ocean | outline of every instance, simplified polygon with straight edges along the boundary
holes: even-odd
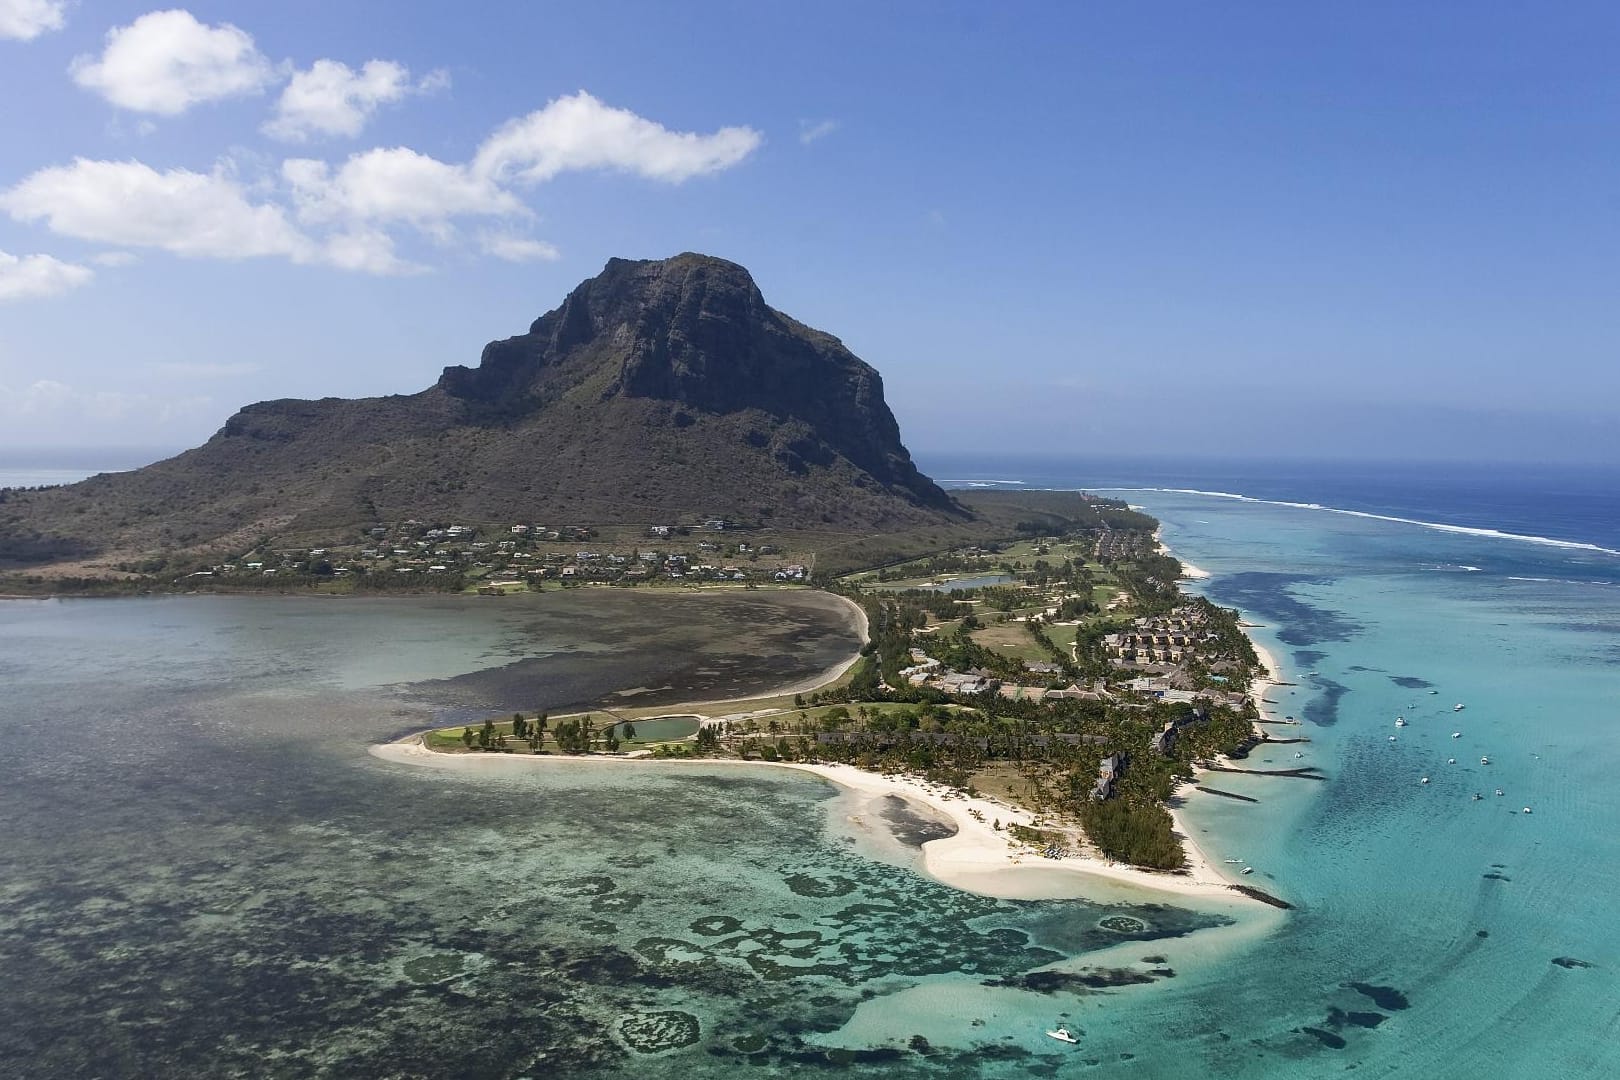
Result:
[[[555,593],[511,602],[412,597],[359,602],[245,596],[0,603],[0,806],[8,831],[0,852],[0,1074],[35,1076],[405,1076],[1314,1077],[1340,1074],[1521,1077],[1619,1076],[1620,923],[1607,909],[1620,881],[1620,739],[1620,482],[1604,471],[921,460],[940,479],[1107,490],[1159,516],[1173,551],[1212,575],[1192,586],[1241,611],[1285,670],[1272,707],[1311,742],[1254,754],[1255,767],[1315,764],[1327,781],[1223,774],[1220,785],[1257,803],[1194,794],[1186,818],[1211,856],[1253,865],[1255,882],[1297,908],[1238,917],[1140,898],[1015,902],[964,895],[921,875],[915,845],[930,832],[900,810],[855,828],[846,798],[815,777],[769,769],[582,764],[453,777],[377,762],[365,745],[432,722],[641,689],[637,702],[790,681],[823,669],[850,646],[849,629],[829,608],[750,606],[695,613],[611,593],[589,607]],[[1040,1035],[1061,1020],[1082,1036],[1072,1049]]]

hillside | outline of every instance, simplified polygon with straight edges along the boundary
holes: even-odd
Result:
[[[487,344],[477,367],[449,366],[435,385],[415,394],[364,399],[276,400],[244,407],[202,446],[133,472],[101,475],[57,490],[0,492],[0,564],[13,568],[164,553],[224,553],[265,536],[302,544],[335,541],[378,522],[405,520],[614,525],[714,518],[833,540],[880,536],[954,537],[985,523],[917,470],[902,442],[877,372],[831,337],[769,307],[746,269],[718,258],[685,254],[663,261],[613,260],[521,335]]]

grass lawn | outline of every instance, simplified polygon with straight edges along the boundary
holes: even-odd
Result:
[[[1009,657],[1028,662],[1045,662],[1050,660],[1048,653],[1031,637],[1023,623],[992,624],[972,633],[972,639],[978,644]]]

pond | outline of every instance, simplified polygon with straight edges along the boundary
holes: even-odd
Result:
[[[639,742],[657,742],[684,739],[695,735],[699,727],[699,718],[694,715],[668,715],[633,721],[635,740]],[[614,724],[614,734],[623,738],[623,724]]]

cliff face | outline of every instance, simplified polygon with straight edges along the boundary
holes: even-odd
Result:
[[[914,467],[886,403],[879,374],[835,339],[768,307],[746,269],[723,260],[687,253],[661,262],[614,260],[521,335],[487,345],[477,367],[449,366],[434,387],[415,395],[355,400],[271,401],[245,407],[203,446],[143,469],[40,493],[12,493],[0,507],[0,560],[29,561],[107,551],[205,547],[250,533],[321,533],[406,518],[601,524],[654,522],[704,515],[827,533],[862,533],[965,521],[970,515]]]

